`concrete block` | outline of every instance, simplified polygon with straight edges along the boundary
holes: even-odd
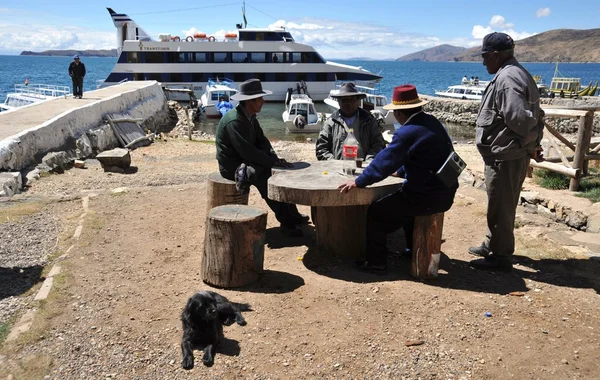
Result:
[[[46,166],[51,170],[62,170],[67,169],[72,159],[68,155],[65,151],[61,151],[59,152],[51,152],[45,155],[42,159],[42,164]]]
[[[110,125],[106,124],[99,128],[87,132],[86,135],[87,135],[94,153],[100,152],[111,149],[120,145]]]
[[[4,172],[0,174],[0,197],[4,196],[5,197],[11,197],[15,194],[18,194],[22,188],[22,178],[20,172]]]
[[[130,153],[128,149],[118,148],[102,152],[96,156],[96,157],[103,167],[107,167],[114,166],[119,167],[125,169],[129,167],[131,163],[131,157]]]
[[[87,134],[84,134],[76,140],[76,144],[77,150],[78,151],[77,158],[85,158],[90,157],[93,155],[93,151],[91,142]]]

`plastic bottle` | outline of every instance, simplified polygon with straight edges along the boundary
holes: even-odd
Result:
[[[353,133],[353,129],[350,129],[348,134],[343,144],[343,150],[342,154],[343,164],[343,170],[344,174],[349,175],[353,175],[356,170],[356,160],[358,153],[359,144]]]

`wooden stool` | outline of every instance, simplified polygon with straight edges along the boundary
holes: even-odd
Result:
[[[206,226],[202,265],[202,280],[211,285],[226,288],[243,286],[256,281],[263,270],[264,252],[264,247],[266,236],[267,212],[257,207],[242,205],[224,205],[210,209],[206,219]]]
[[[421,279],[427,279],[436,278],[438,274],[438,270],[441,253],[441,245],[443,226],[444,212],[435,214],[415,217],[413,237],[411,276]]]
[[[240,204],[247,205],[249,194],[241,195],[236,188],[234,181],[223,178],[219,172],[214,172],[209,175],[207,183],[207,211],[215,207],[228,204]]]

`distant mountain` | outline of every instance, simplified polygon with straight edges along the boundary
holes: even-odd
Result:
[[[600,28],[583,30],[565,29],[556,29],[541,33],[515,42],[515,55],[520,62],[553,62],[557,61],[564,62],[600,62]],[[472,57],[471,55],[478,51],[481,47],[476,47],[468,49],[447,45],[441,45],[436,47],[424,50],[397,58],[396,61],[482,61],[480,56]],[[452,54],[452,49],[463,49],[456,51]]]
[[[454,46],[445,44],[406,55],[396,59],[396,61],[452,61],[458,55],[462,54],[468,48]]]
[[[38,56],[71,56],[78,55],[81,57],[117,57],[117,49],[112,49],[110,50],[48,50],[40,52],[24,51],[19,55]]]

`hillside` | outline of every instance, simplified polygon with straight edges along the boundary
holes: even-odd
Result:
[[[414,53],[409,54],[396,59],[396,61],[449,61],[453,60],[453,58],[467,50],[467,48],[454,46],[446,44],[427,49]]]
[[[523,62],[553,62],[559,60],[562,62],[600,62],[600,28],[595,29],[580,30],[568,29],[557,29],[541,33],[531,37],[521,40],[515,41],[515,54],[518,59]],[[471,55],[479,50],[479,46],[474,48],[466,49],[452,56],[447,57],[446,61],[481,61],[481,57],[471,57]],[[433,49],[427,49],[416,53],[410,54],[418,57],[420,53],[427,53]],[[435,61],[443,59],[421,59],[428,61]],[[410,60],[404,56],[396,60]],[[437,48],[450,45],[442,45],[435,48]]]
[[[24,51],[19,55],[38,56],[69,56],[78,55],[81,57],[117,57],[117,49],[112,49],[110,50],[48,50],[40,52]]]

